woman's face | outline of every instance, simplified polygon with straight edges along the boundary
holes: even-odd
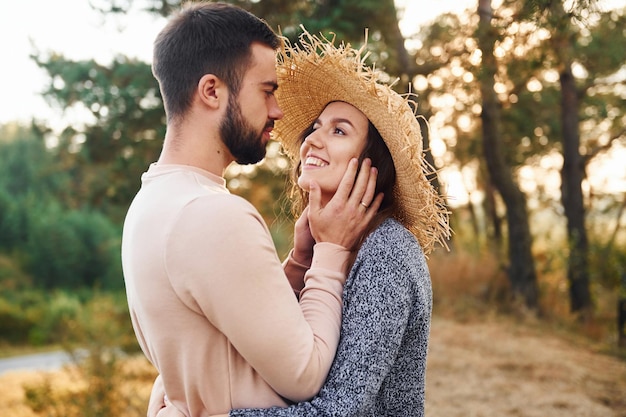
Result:
[[[365,148],[367,141],[369,122],[365,115],[353,106],[343,102],[332,102],[326,106],[313,125],[313,132],[306,137],[300,148],[301,168],[298,184],[304,191],[309,191],[310,180],[315,180],[320,187],[322,194],[322,204],[327,203],[335,193],[351,159],[359,157]]]

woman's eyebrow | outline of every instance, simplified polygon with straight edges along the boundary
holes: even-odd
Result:
[[[353,128],[354,128],[354,124],[348,119],[344,118],[340,118],[339,117],[335,118],[332,118],[328,121],[335,124],[341,123],[345,123],[349,125]],[[313,123],[313,125],[318,124],[318,123],[321,124],[321,121],[318,117]]]

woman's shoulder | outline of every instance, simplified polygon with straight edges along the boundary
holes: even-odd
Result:
[[[357,276],[367,276],[368,286],[374,286],[378,284],[385,286],[395,286],[402,288],[415,283],[422,282],[429,277],[427,262],[423,251],[414,235],[395,219],[387,219],[378,226],[365,240],[358,253],[350,275],[354,279],[358,280]]]
[[[389,238],[398,239],[400,243],[408,245],[420,245],[414,235],[403,225],[397,220],[393,218],[386,218],[376,229],[375,228],[365,241],[384,242]]]
[[[421,247],[413,234],[397,220],[393,218],[388,218],[381,223],[376,229],[371,232],[362,245],[361,251],[366,252],[375,251],[382,255],[386,253],[390,254],[396,257],[404,255],[416,255],[423,256],[423,252]]]

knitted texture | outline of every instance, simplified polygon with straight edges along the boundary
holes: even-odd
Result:
[[[327,379],[319,395],[310,401],[283,408],[232,410],[229,416],[357,416],[361,417],[402,416],[420,417],[424,415],[425,381],[426,365],[432,306],[432,291],[430,277],[424,253],[415,238],[407,229],[394,219],[387,219],[365,241],[349,274],[344,291],[344,302],[341,335],[337,354]]]

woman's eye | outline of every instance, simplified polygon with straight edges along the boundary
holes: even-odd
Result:
[[[334,131],[335,134],[341,135],[345,135],[345,133],[342,129],[338,128],[335,128]]]

